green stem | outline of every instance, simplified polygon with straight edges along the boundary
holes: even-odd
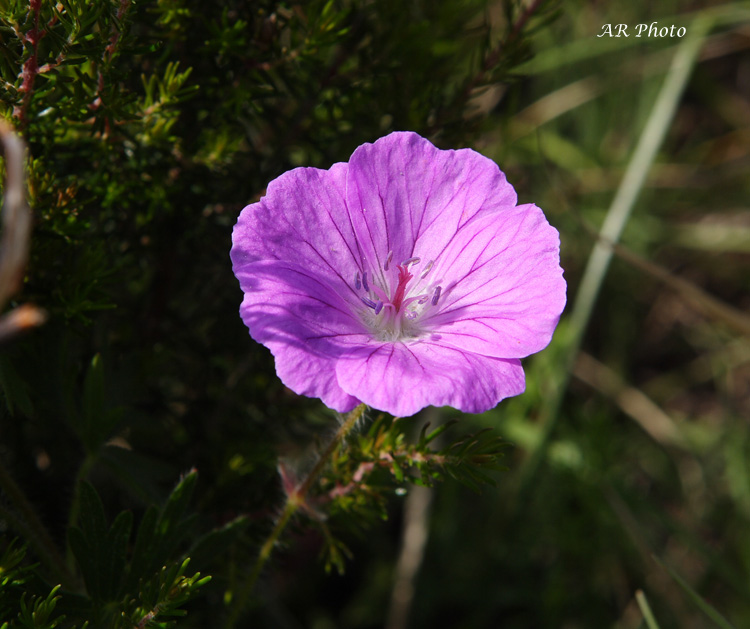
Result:
[[[87,478],[92,466],[96,461],[96,455],[87,454],[78,471],[73,486],[73,495],[69,512],[66,531],[77,525],[80,512],[81,498],[81,493],[80,488],[81,482]],[[75,558],[71,549],[68,545],[66,558],[67,564],[72,569],[75,565]]]
[[[666,135],[680,99],[706,36],[713,23],[710,18],[700,15],[688,27],[688,36],[676,52],[666,78],[657,97],[600,232],[602,238],[596,242],[577,292],[569,322],[569,333],[559,376],[553,384],[553,393],[546,410],[540,442],[522,468],[520,475],[516,513],[520,512],[546,456],[557,422],[570,375],[613,253],[610,243],[617,242],[629,218],[659,149]]]
[[[649,629],[660,629],[648,602],[642,590],[638,590],[636,593],[636,600],[648,628]]]
[[[63,559],[49,533],[40,520],[33,508],[7,470],[0,461],[0,486],[11,504],[15,506],[15,511],[7,509],[0,509],[0,516],[20,535],[33,547],[39,560],[45,564],[55,579],[68,588],[73,587],[75,580],[68,570]]]
[[[271,555],[276,544],[292,517],[305,502],[308,493],[328,463],[333,453],[362,417],[366,409],[366,404],[361,404],[348,414],[336,433],[318,459],[315,465],[298,487],[287,495],[283,510],[273,529],[262,545],[259,553],[248,580],[234,599],[234,603],[226,624],[226,629],[230,629],[235,626],[246,605],[261,572]]]

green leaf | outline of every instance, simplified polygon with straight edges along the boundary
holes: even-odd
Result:
[[[107,526],[103,505],[95,489],[88,483],[82,482],[80,486],[81,497],[80,518],[80,528],[74,526],[69,530],[68,537],[71,548],[80,566],[89,595],[96,601],[110,601],[117,599],[125,568],[126,553],[132,527],[132,512],[121,512],[109,529]]]
[[[651,609],[646,597],[642,590],[638,590],[636,593],[636,600],[646,623],[649,629],[660,629]]]
[[[79,428],[79,435],[88,453],[96,453],[110,436],[122,417],[122,410],[108,407],[103,362],[99,354],[96,354],[91,362],[84,381],[81,414],[81,422]]]
[[[133,524],[133,514],[129,511],[123,511],[117,516],[108,533],[106,543],[106,551],[103,555],[102,565],[103,581],[102,589],[104,600],[113,600],[119,597],[119,592],[125,569],[127,548]]]
[[[657,557],[654,557],[657,563],[666,570],[679,586],[687,593],[689,597],[703,613],[721,629],[735,629],[735,627],[725,619],[721,613],[717,610],[694,590],[678,573]]]
[[[133,589],[140,579],[148,578],[163,566],[192,526],[196,516],[184,517],[197,480],[197,472],[193,470],[184,476],[177,485],[161,510],[151,505],[146,512],[137,533],[133,557],[127,579],[127,589]]]
[[[419,440],[419,446],[424,447],[437,438],[458,421],[456,419],[445,423],[440,426],[428,434],[426,434],[426,431],[429,426],[429,423],[425,424],[421,432]]]

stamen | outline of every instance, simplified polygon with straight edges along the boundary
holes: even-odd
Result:
[[[361,267],[355,268],[355,285],[362,303],[374,313],[361,312],[363,321],[372,331],[379,341],[395,342],[404,339],[420,338],[430,325],[428,313],[431,307],[438,306],[442,295],[442,287],[435,284],[443,279],[435,278],[433,282],[425,279],[433,269],[435,261],[421,258],[416,256],[409,257],[399,264],[394,259],[394,252],[390,249],[385,256],[378,258],[378,263],[366,270]],[[419,272],[412,268],[421,265]]]
[[[435,290],[434,294],[432,298],[431,303],[433,306],[436,306],[440,297],[441,293],[441,286],[437,286]]]

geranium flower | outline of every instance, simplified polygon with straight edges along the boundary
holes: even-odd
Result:
[[[516,193],[494,162],[469,149],[440,150],[416,133],[398,132],[357,148],[347,163],[336,163],[328,170],[301,167],[285,173],[270,183],[265,197],[243,210],[234,229],[231,259],[245,297],[239,311],[253,338],[268,347],[274,356],[277,374],[286,386],[299,394],[319,398],[328,406],[344,413],[361,402],[394,415],[408,416],[428,405],[448,405],[474,414],[493,408],[501,399],[524,392],[525,382],[520,360],[548,345],[566,300],[566,286],[559,263],[559,235],[534,204],[516,206]]]

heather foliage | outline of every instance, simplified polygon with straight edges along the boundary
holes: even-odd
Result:
[[[0,115],[28,147],[24,185],[34,227],[25,272],[6,273],[11,242],[23,213],[10,131],[2,125],[4,218],[0,287],[0,628],[189,627],[640,627],[746,626],[750,621],[749,540],[747,246],[747,7],[728,4],[690,13],[679,3],[600,3],[504,0],[376,1],[8,0],[0,3]],[[233,227],[242,208],[261,199],[269,182],[298,165],[322,168],[347,160],[358,146],[399,130],[415,131],[445,150],[471,146],[503,168],[523,203],[537,203],[560,233],[571,307],[545,353],[525,363],[527,392],[478,417],[430,407],[412,419],[355,409],[339,428],[350,436],[330,442],[339,421],[317,401],[295,395],[278,381],[269,351],[251,341],[237,311],[242,297],[228,257]],[[686,39],[596,38],[603,23],[649,23],[655,20],[687,26]],[[612,249],[590,255],[600,223],[608,241],[623,241],[606,276],[585,271],[606,269]]]

